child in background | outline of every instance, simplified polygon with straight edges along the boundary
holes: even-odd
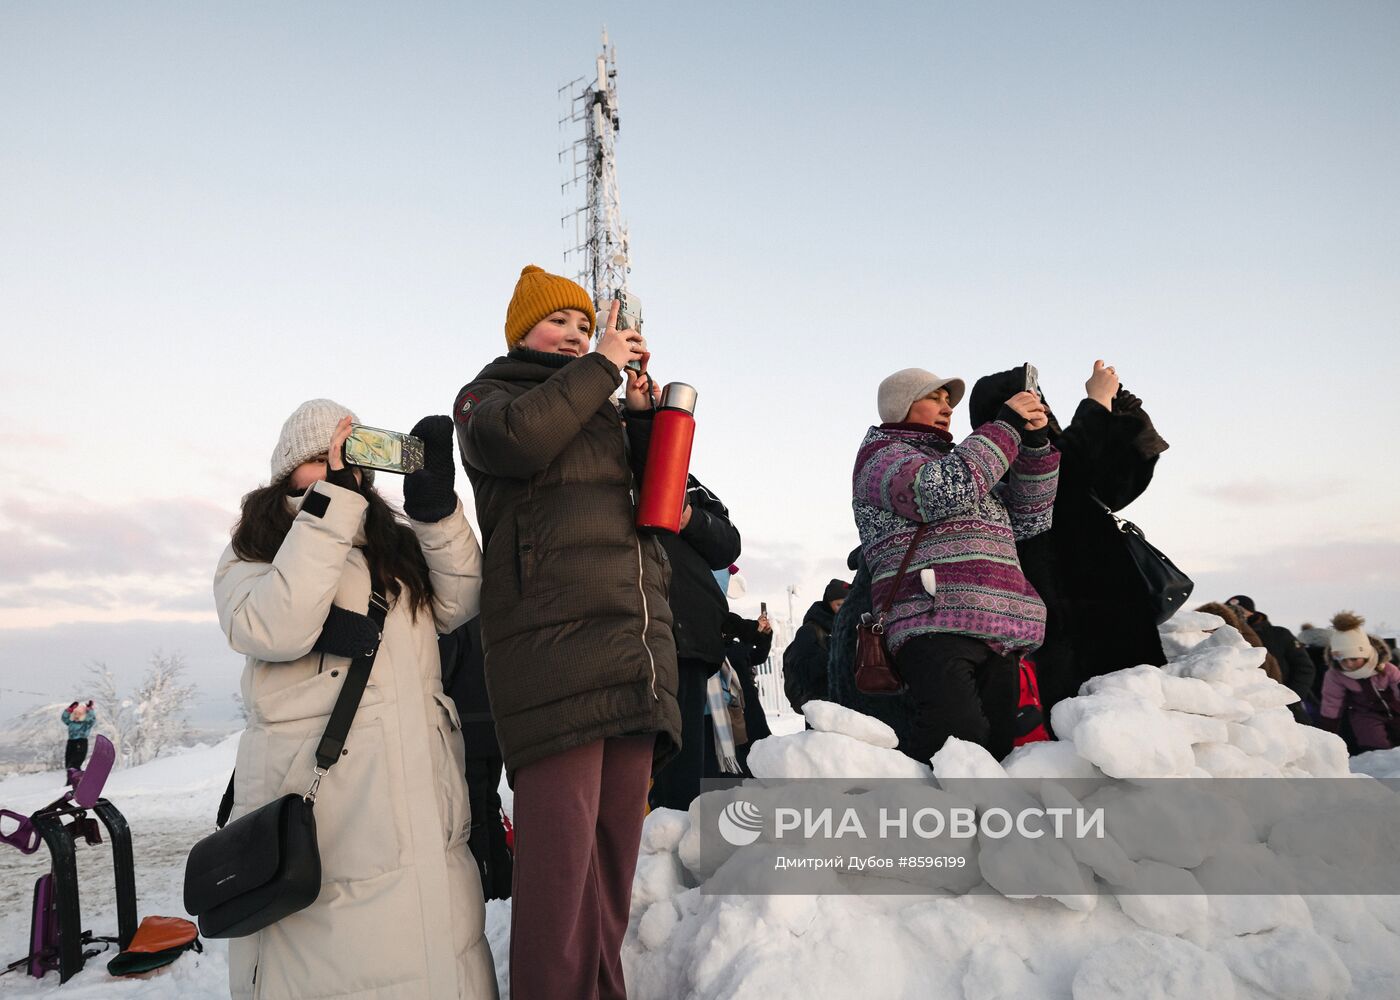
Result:
[[[1338,733],[1345,718],[1354,738],[1356,752],[1392,748],[1400,743],[1400,669],[1379,654],[1376,645],[1364,630],[1364,619],[1350,612],[1341,612],[1332,619],[1333,632],[1326,651],[1329,667],[1322,686],[1321,722],[1324,728]]]
[[[89,700],[84,704],[74,701],[62,714],[62,720],[68,728],[68,738],[65,754],[65,768],[76,769],[83,767],[88,751],[88,737],[96,722],[96,714],[93,701]]]

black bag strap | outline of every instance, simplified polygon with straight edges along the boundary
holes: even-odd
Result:
[[[317,747],[315,777],[306,799],[313,804],[321,779],[338,760],[368,681],[378,650],[388,609],[387,603],[376,575],[372,574],[369,604],[366,614],[374,623],[378,633],[375,645],[352,660],[323,736]],[[216,828],[221,829],[226,825],[234,804],[236,770],[231,776],[220,803],[216,819]]]
[[[883,618],[891,609],[895,595],[906,574],[914,552],[930,524],[926,523],[920,524],[904,556],[893,584],[890,590],[883,608],[880,613]]]
[[[226,789],[221,799],[216,818],[216,829],[221,829],[227,824],[234,802],[235,771],[231,773]]]
[[[369,678],[382,636],[388,606],[377,579],[372,576],[372,589],[366,614],[371,618],[378,630],[376,644],[353,659],[322,738],[316,752],[317,780],[336,763],[340,755]],[[309,797],[314,801],[314,785]]]

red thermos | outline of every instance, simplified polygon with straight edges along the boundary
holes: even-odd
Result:
[[[694,410],[697,398],[697,391],[689,384],[674,382],[665,386],[659,408],[655,415],[636,520],[638,528],[678,533],[686,497],[689,466],[695,430]]]

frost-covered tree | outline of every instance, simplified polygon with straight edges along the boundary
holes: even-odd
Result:
[[[62,712],[67,708],[69,702],[57,702],[34,707],[16,718],[10,728],[13,735],[7,742],[24,758],[28,758],[46,768],[57,769],[62,767],[67,737],[67,730],[61,719]]]
[[[113,742],[118,762],[123,765],[138,765],[151,760],[181,745],[188,736],[188,714],[195,692],[194,686],[182,684],[185,664],[180,653],[166,655],[158,651],[152,655],[149,666],[138,689],[128,697],[121,694],[110,669],[100,663],[88,668],[92,678],[91,695],[98,713],[96,732],[106,736]]]

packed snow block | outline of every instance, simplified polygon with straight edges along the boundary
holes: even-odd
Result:
[[[1262,757],[1267,753],[1270,743],[1264,732],[1256,728],[1242,725],[1238,722],[1227,723],[1228,742],[1246,754],[1253,757]]]
[[[982,876],[990,886],[1008,898],[1019,899],[1046,897],[1055,900],[1073,911],[1087,913],[1095,909],[1099,898],[1090,867],[1080,864],[1064,841],[1048,838],[1033,840],[1019,838],[995,839],[980,833],[978,861]]]
[[[1260,668],[1268,652],[1263,648],[1250,646],[1233,627],[1225,626],[1198,645],[1189,653],[1168,662],[1161,669],[1172,676],[1194,678],[1217,684],[1231,685],[1252,682],[1258,679],[1269,680]]]
[[[1196,766],[1216,778],[1275,778],[1283,776],[1282,771],[1266,759],[1249,755],[1237,747],[1225,742],[1206,742],[1196,744],[1193,748]]]
[[[1268,847],[1291,863],[1302,892],[1333,893],[1400,893],[1400,811],[1400,797],[1380,783],[1365,781],[1317,782],[1319,793],[1308,796],[1309,806],[1281,817],[1269,832]]]
[[[672,852],[676,850],[690,823],[689,815],[679,810],[664,808],[659,808],[650,812],[644,820],[640,848],[641,854]]]
[[[1105,788],[1088,797],[1084,804],[1088,809],[1104,808],[1106,831],[1133,861],[1155,861],[1180,868],[1193,869],[1230,844],[1257,844],[1255,829],[1241,806],[1231,798],[1212,792],[1201,782],[1157,782],[1147,786],[1119,786]]]
[[[680,919],[676,905],[668,898],[659,900],[648,907],[638,925],[638,941],[643,948],[650,951],[656,951],[664,948]]]
[[[1079,694],[1086,695],[1111,692],[1135,697],[1157,707],[1165,707],[1165,696],[1162,683],[1162,671],[1156,666],[1140,665],[1091,678],[1081,686]]]
[[[1007,779],[1006,771],[983,746],[955,737],[950,737],[931,759],[934,775],[942,785],[943,780],[959,780],[977,779],[994,782]]]
[[[1297,725],[1297,730],[1306,747],[1303,753],[1292,761],[1293,766],[1297,767],[1313,777],[1332,778],[1347,778],[1352,772],[1351,763],[1345,743],[1340,736],[1312,726]]]
[[[1130,936],[1120,938],[1090,954],[1081,965],[1074,978],[1072,989],[1073,1000],[1187,1000],[1235,1000],[1235,982],[1225,962],[1219,957],[1185,940],[1146,932]]]
[[[1236,697],[1251,704],[1257,709],[1283,708],[1301,701],[1301,697],[1290,688],[1273,680],[1261,671],[1258,678],[1244,683],[1237,680],[1231,686]]]
[[[1002,767],[1008,776],[1023,783],[1042,780],[1055,780],[1063,783],[1077,793],[1085,794],[1111,781],[1101,770],[1078,754],[1073,743],[1063,740],[1033,742],[1016,748],[1002,761]]]
[[[977,945],[988,940],[1001,940],[1004,935],[981,911],[982,897],[948,898],[913,904],[904,910],[902,922],[907,931],[918,945],[920,953],[926,954],[940,963],[960,965]]]
[[[1196,766],[1188,731],[1159,708],[1139,698],[1116,692],[1104,692],[1061,700],[1052,710],[1052,725],[1060,739],[1072,742],[1078,754],[1112,777],[1125,778],[1189,777]]]
[[[1189,652],[1225,624],[1224,619],[1211,613],[1181,610],[1168,621],[1157,626],[1164,653],[1170,659],[1175,659]]]
[[[1283,927],[1314,928],[1313,919],[1307,903],[1301,895],[1283,893],[1271,894],[1236,894],[1225,892],[1210,895],[1210,937],[1217,940],[1237,936],[1260,933]],[[1197,870],[1198,879],[1204,887],[1220,876],[1210,869],[1222,860],[1219,856]]]
[[[823,700],[811,700],[802,705],[805,718],[815,731],[842,734],[875,747],[893,750],[898,747],[898,738],[894,730],[885,723],[847,707]]]
[[[1164,716],[1180,728],[1192,744],[1215,742],[1224,744],[1228,739],[1228,723],[1224,720],[1193,714],[1164,709]]]
[[[1104,837],[1072,837],[1067,841],[1070,851],[1081,864],[1086,865],[1099,877],[1110,883],[1127,884],[1133,877],[1135,865],[1122,848],[1106,831]],[[1041,784],[1041,798],[1044,805],[1049,808],[1074,810],[1076,815],[1085,807],[1061,782],[1046,781]]]
[[[787,736],[766,738],[755,743],[747,760],[751,772],[759,779],[832,778],[901,778],[928,781],[931,777],[927,767],[895,750],[874,746],[841,733],[813,731],[806,731]]]
[[[1254,754],[1267,759],[1280,768],[1301,759],[1307,753],[1312,745],[1307,733],[1310,727],[1301,726],[1286,707],[1261,707],[1251,718],[1238,724],[1259,734],[1262,738],[1262,749]]]
[[[1349,768],[1351,772],[1370,776],[1379,779],[1400,779],[1400,748],[1370,751],[1349,759]]]
[[[1164,697],[1164,708],[1175,711],[1230,721],[1240,721],[1253,715],[1254,707],[1249,703],[1233,697],[1228,693],[1231,689],[1223,685],[1213,685],[1197,677],[1176,676],[1159,670],[1160,682]]]
[[[1329,942],[1311,929],[1289,926],[1251,935],[1227,939],[1218,943],[1214,949],[1240,983],[1248,985],[1277,1000],[1337,1000],[1350,996],[1352,988],[1351,974]]]
[[[998,938],[978,943],[972,950],[962,977],[962,1000],[1003,1000],[1014,997],[1032,997],[1041,994],[1041,984],[1024,959],[1007,946],[1005,940]]]
[[[1143,928],[1162,934],[1186,938],[1204,947],[1208,941],[1210,903],[1198,881],[1190,871],[1152,861],[1144,861],[1137,863],[1127,883],[1111,886],[1122,911]]]
[[[634,875],[631,904],[634,916],[657,901],[670,898],[689,888],[679,856],[673,853],[652,853],[639,856]]]
[[[918,887],[922,891],[941,890],[960,894],[972,891],[982,880],[978,859],[979,850],[976,838],[954,838],[947,823],[938,837],[923,837],[915,825],[917,815],[924,810],[947,818],[955,808],[975,809],[970,800],[930,786],[920,786],[905,782],[889,782],[877,785],[852,801],[862,816],[905,816],[907,828],[901,841],[901,831],[894,827],[887,831],[879,831],[873,826],[870,832],[883,834],[879,848],[890,856],[909,855],[964,858],[962,867],[897,868],[886,870],[871,870],[851,877],[887,879]]]

